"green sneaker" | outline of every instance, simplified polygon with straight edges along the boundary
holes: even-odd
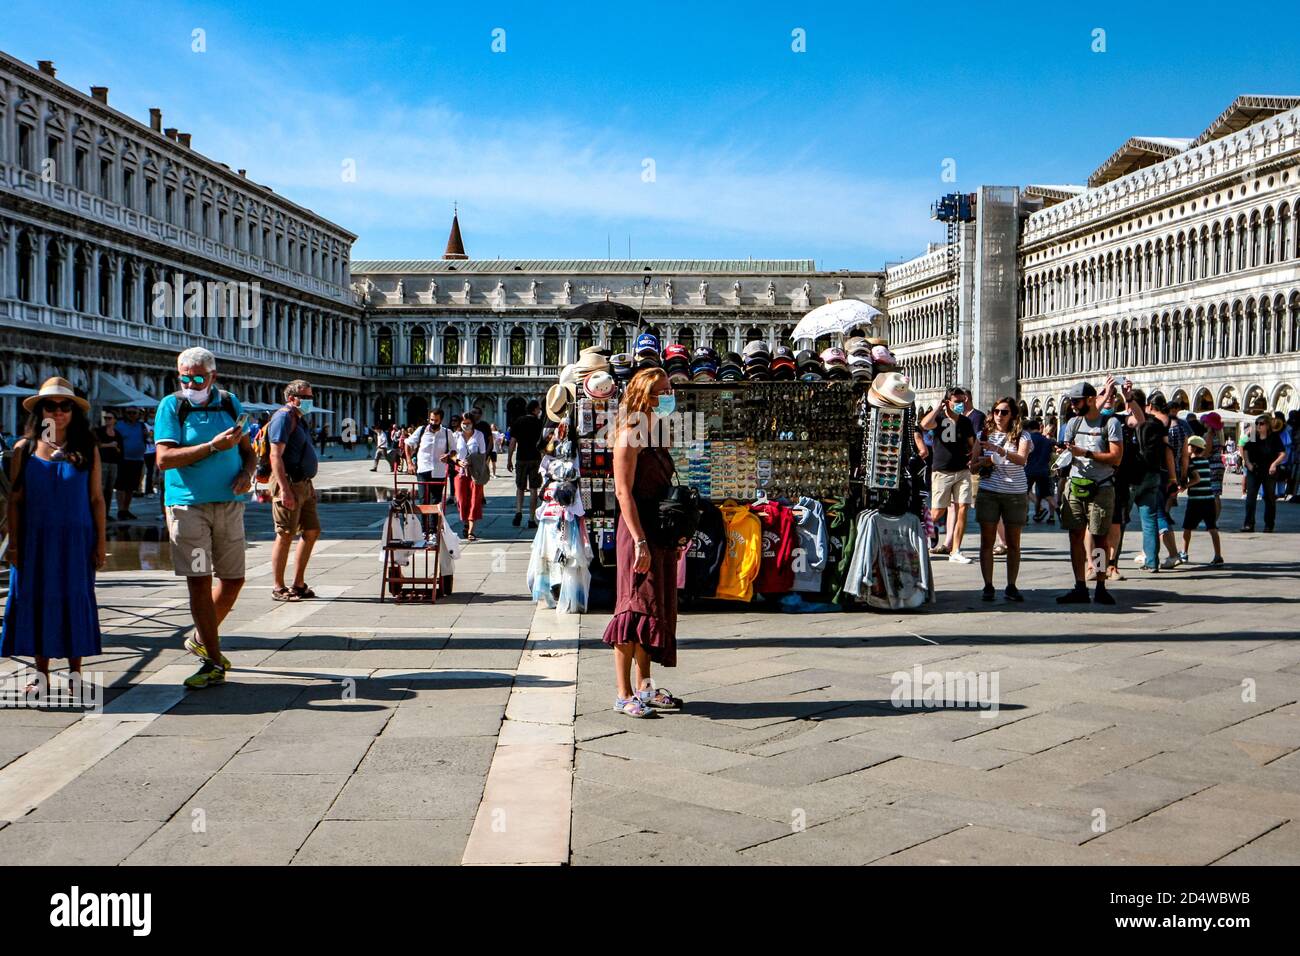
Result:
[[[225,670],[209,661],[205,660],[199,670],[184,681],[184,685],[190,689],[202,689],[225,682]]]
[[[202,642],[198,640],[197,635],[192,632],[186,639],[184,643],[184,648],[188,651],[204,661],[209,660],[208,652]],[[222,669],[231,669],[231,664],[228,658],[222,652],[220,662]]]

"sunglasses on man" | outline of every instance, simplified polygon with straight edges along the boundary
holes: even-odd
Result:
[[[196,385],[201,386],[205,385],[207,381],[207,377],[203,375],[178,375],[179,381],[184,385]]]

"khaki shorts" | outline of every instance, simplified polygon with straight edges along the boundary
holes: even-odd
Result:
[[[951,473],[936,471],[932,474],[931,497],[930,508],[935,509],[947,508],[950,502],[960,505],[970,505],[974,499],[971,471],[967,470]]]
[[[175,572],[179,576],[191,577],[213,575],[222,580],[239,580],[245,577],[244,501],[234,501],[172,506],[166,508],[167,522]]]
[[[318,516],[316,496],[311,479],[289,483],[297,502],[294,509],[286,508],[283,504],[279,486],[273,476],[269,483],[268,488],[272,501],[272,514],[276,534],[294,536],[305,531],[320,531],[321,527]]]
[[[1095,490],[1091,498],[1085,502],[1074,497],[1068,480],[1066,486],[1066,495],[1059,510],[1062,527],[1067,530],[1077,530],[1086,527],[1095,536],[1105,535],[1111,526],[1115,499],[1115,488],[1113,482]]]
[[[976,496],[975,505],[976,519],[979,524],[995,524],[1000,521],[1009,526],[1024,526],[1028,520],[1028,502],[1025,494],[995,492],[985,489]]]

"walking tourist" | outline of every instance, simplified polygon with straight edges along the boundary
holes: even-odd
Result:
[[[1242,450],[1246,471],[1246,519],[1241,530],[1245,532],[1255,532],[1256,502],[1261,493],[1264,499],[1264,531],[1271,533],[1274,529],[1276,504],[1275,491],[1276,478],[1281,469],[1286,454],[1281,439],[1273,431],[1271,418],[1267,414],[1258,416],[1254,424],[1254,433]]]
[[[478,540],[475,530],[476,524],[482,517],[488,473],[486,443],[481,432],[476,429],[472,415],[466,414],[461,422],[461,429],[455,440],[457,473],[455,478],[457,507],[464,525],[465,537],[470,541]]]
[[[30,413],[24,437],[16,443],[9,470],[11,488],[7,506],[9,585],[0,640],[0,657],[33,657],[38,677],[24,692],[44,695],[49,686],[50,658],[68,658],[70,675],[80,675],[83,658],[102,653],[95,589],[95,571],[103,568],[106,560],[106,511],[97,446],[88,421],[89,403],[77,395],[68,381],[57,377],[46,380],[36,395],[25,399],[22,406]]]
[[[967,514],[974,497],[970,465],[971,453],[976,441],[976,433],[972,424],[965,414],[967,394],[960,386],[948,389],[937,407],[923,416],[919,424],[920,429],[934,431],[931,465],[931,507],[936,525],[944,513],[951,507],[946,519],[946,541],[932,551],[937,555],[947,555],[952,562],[968,564],[972,561],[961,553]]]
[[[1178,487],[1178,471],[1182,445],[1179,438],[1184,434],[1180,428],[1175,436],[1175,422],[1164,396],[1156,391],[1147,400],[1145,410],[1146,416],[1159,422],[1164,428],[1165,440],[1171,450],[1170,464],[1164,467],[1161,479],[1162,496],[1157,516],[1157,525],[1160,541],[1164,544],[1167,554],[1161,565],[1162,569],[1169,570],[1177,566],[1179,562],[1170,513],[1176,502]]]
[[[1119,568],[1125,529],[1131,518],[1133,487],[1140,479],[1135,427],[1144,415],[1134,400],[1132,382],[1126,379],[1122,387],[1116,387],[1114,380],[1108,377],[1099,402],[1104,417],[1113,416],[1121,424],[1122,457],[1114,475],[1115,501],[1111,525],[1106,538],[1106,565],[1103,572],[1108,580],[1122,580],[1124,576]]]
[[[316,594],[305,581],[305,573],[312,551],[321,531],[313,480],[318,472],[318,458],[312,443],[306,417],[314,406],[314,395],[311,383],[297,378],[284,388],[285,406],[272,417],[267,427],[271,475],[269,489],[276,537],[272,547],[273,588],[271,599],[282,602],[315,598]],[[289,553],[295,537],[299,539],[295,553],[294,585],[285,587],[285,574]]]
[[[1214,566],[1224,565],[1217,521],[1216,499],[1207,442],[1204,437],[1192,435],[1186,442],[1192,453],[1184,486],[1187,491],[1187,502],[1182,525],[1183,537],[1183,546],[1180,557],[1183,562],[1188,562],[1192,532],[1203,523],[1211,539],[1214,553],[1213,558],[1209,563]]]
[[[114,412],[105,410],[102,416],[102,425],[94,430],[94,437],[98,448],[100,461],[100,476],[106,511],[113,498],[116,486],[117,472],[121,459],[123,440],[121,435],[116,429],[117,416]]]
[[[117,422],[117,431],[122,437],[121,461],[118,466],[116,485],[118,509],[117,516],[119,520],[135,520],[136,516],[130,510],[133,497],[139,493],[143,476],[145,451],[147,444],[145,427],[138,408],[129,407],[124,410],[124,420]]]
[[[1025,469],[1029,496],[1034,500],[1034,521],[1054,524],[1056,511],[1055,482],[1049,473],[1053,456],[1053,442],[1041,432],[1042,424],[1039,419],[1030,419],[1024,422],[1024,430],[1031,442],[1032,449]]]
[[[540,471],[542,428],[540,417],[540,402],[535,399],[529,401],[525,414],[510,424],[510,437],[507,454],[507,470],[514,473],[516,486],[514,526],[520,526],[525,489],[530,492],[529,528],[537,528],[536,515],[541,479]]]
[[[1028,518],[1028,485],[1025,468],[1033,449],[1033,443],[1028,434],[1022,431],[1019,406],[1014,397],[1008,396],[997,401],[988,419],[987,437],[974,443],[970,464],[971,470],[992,466],[987,475],[983,478],[975,502],[977,520],[980,526],[980,566],[984,584],[982,597],[985,602],[995,600],[995,590],[993,582],[994,553],[1000,523],[1004,530],[1007,578],[1006,599],[1017,603],[1024,600],[1016,585],[1021,558],[1021,535]]]
[[[229,662],[220,651],[219,627],[234,605],[245,578],[244,496],[251,488],[256,462],[249,439],[237,424],[243,408],[234,395],[216,388],[216,359],[210,351],[197,347],[182,352],[176,359],[180,389],[159,402],[155,420],[158,466],[165,480],[166,514],[175,573],[186,578],[194,630],[184,647],[202,660],[201,668],[184,682],[188,688],[199,689],[223,683]]]
[[[635,719],[650,716],[658,709],[680,708],[682,702],[662,687],[655,689],[651,674],[651,663],[670,668],[676,666],[677,591],[676,584],[679,549],[652,541],[641,518],[655,512],[656,504],[671,484],[674,468],[670,452],[630,433],[655,417],[673,413],[676,399],[666,373],[660,368],[646,368],[635,373],[625,390],[613,436],[613,464],[616,496],[620,507],[616,536],[616,600],[614,615],[604,631],[603,641],[614,648],[616,694],[614,710]],[[635,663],[636,683],[634,690],[630,674]]]
[[[497,477],[497,466],[499,455],[503,450],[505,443],[505,438],[504,433],[500,431],[495,423],[491,423],[491,439],[489,447],[489,460],[492,478]]]
[[[1114,473],[1122,458],[1122,433],[1119,422],[1113,416],[1103,417],[1097,405],[1097,391],[1089,382],[1079,382],[1065,395],[1074,414],[1067,424],[1063,444],[1072,457],[1066,493],[1061,505],[1061,525],[1069,532],[1072,568],[1075,581],[1073,589],[1058,597],[1058,603],[1088,603],[1090,599],[1086,584],[1086,572],[1091,563],[1098,570],[1092,600],[1097,604],[1112,605],[1116,602],[1106,589],[1104,568],[1105,542],[1114,509]]]

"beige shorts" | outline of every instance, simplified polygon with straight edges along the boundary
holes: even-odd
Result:
[[[214,575],[221,580],[239,580],[245,577],[244,501],[234,501],[172,506],[166,507],[167,521],[175,572],[179,576],[192,577]]]
[[[935,471],[932,475],[931,500],[930,505],[932,509],[946,508],[951,503],[962,505],[970,505],[974,499],[971,473],[968,469],[954,473]]]
[[[321,530],[317,507],[317,498],[311,479],[289,483],[295,498],[295,508],[289,509],[283,504],[281,490],[275,478],[271,477],[268,489],[272,499],[272,507],[273,521],[276,533],[280,535],[297,536],[300,532]]]

